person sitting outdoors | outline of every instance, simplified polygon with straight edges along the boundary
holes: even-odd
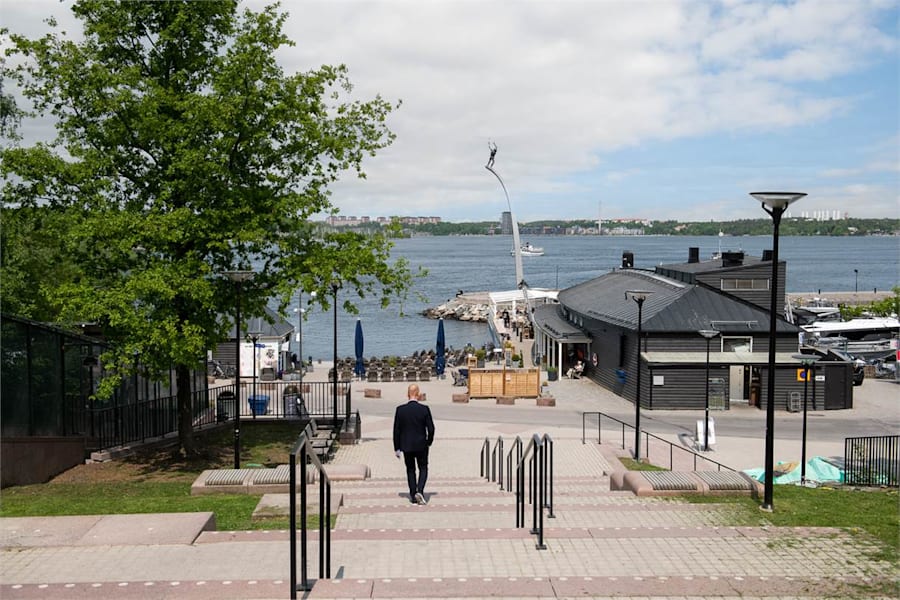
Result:
[[[569,368],[566,374],[567,377],[575,379],[579,378],[583,372],[584,366],[583,362],[579,360],[576,363],[574,367]]]

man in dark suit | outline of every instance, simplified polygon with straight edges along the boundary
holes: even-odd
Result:
[[[419,402],[419,387],[412,383],[408,388],[408,403],[396,407],[393,430],[393,438],[395,453],[399,459],[402,451],[406,465],[410,502],[425,505],[424,489],[428,474],[428,451],[434,439],[435,429],[430,409]],[[418,466],[418,478],[416,472]]]

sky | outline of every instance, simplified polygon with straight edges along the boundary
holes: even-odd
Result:
[[[332,188],[332,201],[343,216],[437,216],[449,221],[497,221],[509,205],[497,179],[485,169],[491,140],[498,146],[494,169],[504,181],[516,220],[573,219],[728,220],[767,217],[750,191],[789,191],[809,194],[791,208],[792,216],[900,217],[900,0],[739,1],[577,0],[284,0],[281,9],[290,14],[284,31],[297,45],[278,51],[285,73],[301,72],[326,64],[346,64],[357,100],[378,96],[403,103],[387,119],[397,141],[364,164],[364,181],[349,174]],[[42,20],[54,14],[65,31],[79,31],[66,0],[3,0],[0,9],[1,26],[33,37],[47,29]],[[41,130],[40,122],[23,129],[26,140]],[[258,9],[268,2],[248,0],[242,6]]]

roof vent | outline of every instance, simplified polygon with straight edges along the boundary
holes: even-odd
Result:
[[[689,247],[688,263],[699,263],[699,247]]]
[[[744,255],[744,251],[733,251],[729,252],[722,252],[722,267],[728,267],[739,266],[743,264]]]
[[[768,249],[763,251],[762,257],[761,261],[771,262],[773,257],[773,251],[770,249]]]
[[[624,269],[633,268],[634,264],[634,254],[630,251],[624,251],[622,255],[622,268]]]

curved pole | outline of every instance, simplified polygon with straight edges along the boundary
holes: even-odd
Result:
[[[525,287],[522,262],[519,233],[517,222],[511,207],[511,203],[507,189],[501,177],[494,171],[489,164],[484,167],[493,174],[498,180],[504,192],[509,210],[512,223],[514,252],[516,273],[516,286],[521,288]]]

